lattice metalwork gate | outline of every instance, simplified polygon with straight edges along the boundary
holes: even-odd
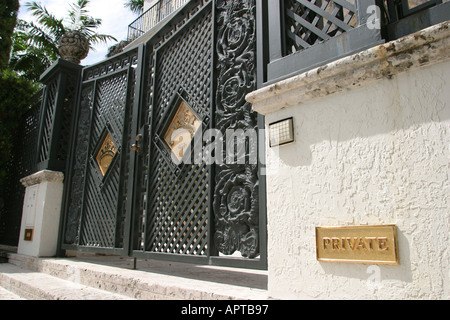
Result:
[[[77,111],[70,170],[66,175],[65,220],[64,224],[63,249],[75,248],[79,250],[86,249],[123,254],[127,254],[125,237],[129,234],[125,229],[126,217],[130,210],[131,195],[128,191],[130,179],[133,175],[134,166],[132,165],[131,138],[135,132],[132,125],[133,113],[136,108],[135,104],[136,70],[138,66],[137,49],[109,60],[102,64],[87,68],[83,71],[80,102]]]
[[[348,1],[344,0],[336,1],[315,1],[293,0],[286,0],[285,3],[287,54],[291,54],[303,49],[308,48],[316,44],[348,31],[357,26],[356,12],[357,10],[355,0]]]
[[[62,248],[200,263],[262,268],[266,267],[264,193],[259,175],[260,165],[250,162],[250,153],[258,153],[258,118],[244,98],[247,93],[256,89],[256,54],[255,1],[214,1],[198,0],[189,2],[145,44],[95,66],[84,69],[81,95],[73,141],[68,188],[66,192],[64,229]],[[209,145],[218,146],[218,135],[228,130],[256,133],[256,139],[249,139],[241,145],[237,142],[232,147],[246,149],[241,155],[247,160],[210,162]],[[212,151],[217,159],[226,158],[226,144]]]

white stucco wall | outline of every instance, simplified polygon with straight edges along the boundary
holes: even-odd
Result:
[[[450,260],[449,256],[450,212],[450,69],[448,31],[448,22],[444,28],[433,33],[446,34],[441,42],[417,46],[416,51],[422,51],[417,56],[410,50],[379,61],[380,66],[387,65],[391,73],[386,77],[365,69],[351,69],[352,62],[363,59],[365,53],[349,58],[347,69],[342,76],[331,75],[327,83],[326,74],[335,72],[336,64],[258,92],[248,97],[255,109],[266,115],[266,125],[284,118],[294,117],[295,143],[276,149],[267,148],[267,190],[269,293],[273,298],[289,299],[450,299]],[[315,228],[319,226],[386,225],[395,224],[398,228],[400,265],[392,266],[317,262],[316,257]],[[324,83],[335,88],[322,93],[312,83],[296,85],[304,88],[291,90],[296,80],[305,83],[320,73]],[[412,36],[393,45],[397,49],[409,41],[417,44],[417,39]],[[379,56],[379,52],[389,52],[392,44],[365,55]],[[444,58],[442,52],[435,55],[438,59],[431,58],[433,50],[448,50]]]

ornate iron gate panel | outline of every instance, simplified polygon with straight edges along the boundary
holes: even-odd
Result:
[[[244,161],[208,163],[208,145],[213,143],[214,138],[208,135],[209,129],[220,133],[224,139],[228,130],[258,133],[258,119],[245,99],[245,95],[256,89],[256,50],[255,0],[243,1],[192,1],[168,24],[153,38],[146,43],[146,64],[139,130],[144,137],[136,178],[137,206],[135,212],[133,239],[133,255],[137,256],[202,263],[266,268],[265,244],[266,238],[265,218],[264,203],[260,198],[258,163],[249,163],[250,153],[257,154],[257,140],[245,143]],[[215,154],[216,159],[227,158],[225,138],[221,147],[214,151],[224,153],[219,156]],[[181,148],[179,141],[186,142]]]
[[[128,254],[128,242],[129,232],[125,226],[131,211],[130,200],[133,194],[129,192],[130,174],[133,178],[134,164],[134,155],[131,150],[132,135],[136,133],[133,124],[133,111],[135,107],[136,69],[138,69],[138,56],[139,48],[125,54],[115,57],[103,63],[84,70],[80,102],[77,115],[77,124],[75,128],[70,168],[73,169],[68,173],[65,206],[65,222],[62,249],[93,250]]]
[[[236,132],[253,133],[256,139],[258,131],[258,121],[257,114],[252,112],[250,104],[245,101],[245,95],[256,89],[256,1],[217,1],[217,39],[215,51],[217,59],[216,64],[217,85],[215,98],[216,114],[215,127],[223,133],[229,130]],[[228,255],[238,252],[245,258],[257,258],[260,254],[260,234],[259,217],[260,213],[258,163],[251,161],[251,155],[258,155],[257,140],[246,142],[245,151],[241,153],[242,161],[236,158],[236,163],[217,165],[214,190],[214,216],[215,228],[214,241],[219,252]],[[235,148],[234,142],[230,145]]]
[[[66,195],[63,249],[93,250],[140,257],[245,267],[266,268],[265,236],[265,209],[258,154],[258,118],[245,99],[245,94],[256,89],[256,47],[255,0],[237,1],[219,1],[191,0],[145,44],[102,63],[84,70],[72,157],[71,169]],[[245,134],[244,142],[232,139],[231,145],[225,138],[227,130]],[[238,157],[229,161],[229,150],[238,150]],[[254,154],[258,159],[252,162]]]
[[[175,116],[171,110],[177,110],[179,106],[176,102],[172,103],[173,98],[185,91],[185,99],[189,107],[193,108],[194,104],[198,106],[197,112],[199,120],[204,122],[204,128],[210,126],[209,118],[211,103],[211,66],[212,16],[208,8],[209,14],[201,13],[191,20],[174,36],[155,51],[155,77],[151,141],[151,149],[149,179],[148,205],[146,225],[145,251],[174,254],[184,254],[204,256],[207,254],[208,234],[209,187],[210,183],[211,169],[203,163],[196,165],[188,165],[174,168],[171,153],[165,150],[163,141],[166,132],[164,122],[172,122],[171,115]],[[174,119],[181,124],[174,124],[175,130],[179,127],[189,125],[190,120],[180,119]],[[183,109],[183,117],[190,117]]]

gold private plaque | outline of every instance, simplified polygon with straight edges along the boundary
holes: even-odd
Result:
[[[108,133],[105,138],[101,147],[97,154],[96,159],[98,165],[103,176],[105,176],[106,173],[114,157],[117,152],[117,149],[112,139],[110,134]]]
[[[188,149],[195,135],[201,124],[200,120],[184,101],[182,101],[177,111],[164,135],[164,139],[170,149],[179,161],[182,159],[185,153]]]
[[[387,225],[385,226],[358,226],[336,227],[316,227],[316,236],[317,258],[320,261],[357,263],[378,264],[399,264],[397,236],[397,230],[395,225]]]

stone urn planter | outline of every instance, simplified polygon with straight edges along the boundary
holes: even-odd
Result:
[[[58,42],[58,49],[62,59],[78,64],[85,58],[86,58],[89,52],[89,42],[85,36],[81,32],[77,31],[67,31],[61,38]]]

